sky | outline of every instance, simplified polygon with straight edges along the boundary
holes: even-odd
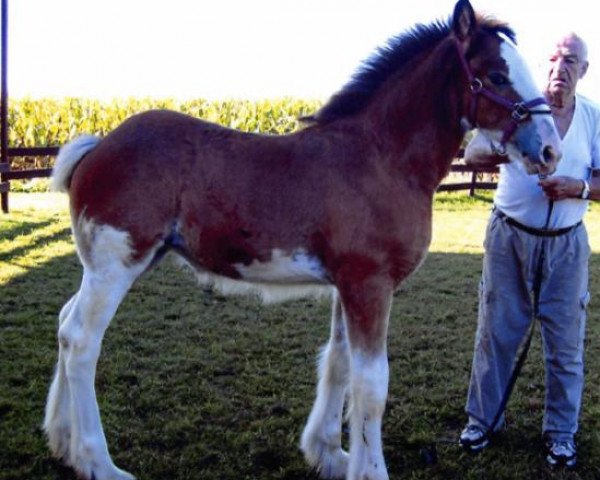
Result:
[[[341,88],[364,59],[390,37],[402,32],[418,22],[424,23],[447,18],[453,11],[455,0],[101,0],[9,0],[8,92],[11,98],[80,96],[104,99],[134,96],[223,99],[239,98],[250,99],[290,97],[325,99]],[[508,21],[516,32],[520,48],[540,85],[545,77],[549,49],[561,34],[574,30],[587,41],[591,69],[579,85],[579,91],[600,103],[600,30],[590,0],[471,0],[475,9]]]

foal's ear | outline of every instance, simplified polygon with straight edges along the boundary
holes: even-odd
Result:
[[[475,29],[476,23],[475,13],[469,1],[470,0],[459,0],[456,5],[453,14],[452,27],[455,34],[459,41],[464,41],[468,39]]]

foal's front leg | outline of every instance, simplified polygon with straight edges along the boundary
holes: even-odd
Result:
[[[341,441],[341,435],[343,408],[347,391],[349,364],[347,337],[342,310],[338,295],[334,293],[333,302],[331,332],[329,342],[323,350],[319,362],[319,380],[317,390],[317,396],[303,433],[301,441],[301,448],[308,463],[318,471],[322,478],[342,478],[346,476],[348,461],[348,454],[342,450]]]
[[[347,292],[341,291],[342,301],[346,317],[350,350],[350,378],[351,400],[350,425],[350,459],[347,476],[347,480],[389,480],[384,458],[381,435],[382,419],[387,399],[389,376],[387,353],[387,329],[392,297],[392,289],[380,280],[374,279],[361,285],[352,285]]]

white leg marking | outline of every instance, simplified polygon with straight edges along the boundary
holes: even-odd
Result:
[[[347,390],[349,366],[348,345],[343,316],[339,299],[334,293],[331,331],[330,340],[322,352],[319,364],[319,379],[316,399],[301,438],[301,448],[308,463],[317,470],[322,478],[345,478],[348,465],[348,454],[341,448],[341,432],[344,402]]]
[[[368,355],[358,351],[353,351],[351,357],[351,383],[352,405],[350,430],[351,434],[350,445],[350,461],[347,478],[351,480],[389,480],[383,454],[381,434],[382,418],[384,412],[388,390],[389,373],[387,355],[385,351],[375,355]]]
[[[85,271],[78,301],[68,317],[59,329],[60,348],[64,353],[64,365],[71,397],[71,430],[68,463],[85,478],[106,479],[124,479],[132,477],[117,469],[110,458],[102,427],[94,389],[94,382],[96,365],[100,352],[103,335],[119,304],[130,285],[129,279],[107,278]]]
[[[59,357],[57,371],[49,393],[44,426],[48,435],[50,447],[55,455],[62,457],[85,479],[106,480],[132,480],[132,476],[116,467],[111,460],[103,431],[94,388],[95,371],[104,333],[124,296],[133,282],[147,266],[151,258],[131,266],[130,257],[129,238],[127,234],[105,226],[96,227],[87,223],[85,231],[76,232],[76,237],[86,242],[85,255],[80,255],[85,268],[79,293],[63,307],[59,319]]]
[[[64,305],[59,314],[59,326],[64,322],[70,313],[78,297],[78,293],[76,293],[76,294],[72,296],[70,300]]]
[[[47,435],[49,447],[54,456],[58,458],[68,458],[71,431],[70,410],[70,393],[65,369],[64,354],[59,344],[58,361],[56,367],[55,374],[49,392],[46,405],[44,422],[43,427]],[[59,325],[62,325],[70,313],[79,295],[75,294],[63,307],[59,315]]]

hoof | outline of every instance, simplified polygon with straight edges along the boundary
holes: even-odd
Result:
[[[44,427],[47,439],[47,443],[52,455],[59,460],[64,460],[69,458],[70,454],[70,426],[66,425],[57,427],[57,426],[51,428],[47,426]]]
[[[87,480],[135,480],[135,477],[127,472],[120,469],[113,465],[107,469],[82,470],[78,468],[75,469],[78,475],[78,477]]]
[[[339,444],[334,445],[321,441],[316,441],[309,444],[303,442],[302,448],[307,463],[316,470],[320,477],[324,479],[345,479],[348,470],[349,454],[340,448]]]

